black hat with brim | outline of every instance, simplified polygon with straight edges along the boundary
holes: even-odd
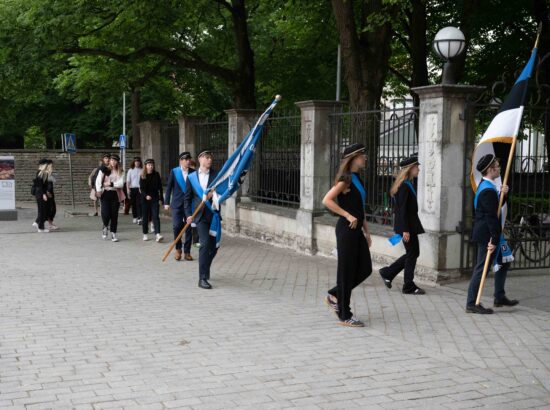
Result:
[[[344,159],[354,155],[366,153],[366,149],[364,145],[362,144],[357,143],[349,146],[345,148],[342,155],[342,159]]]
[[[191,152],[186,151],[181,153],[180,152],[179,159],[182,160],[187,159],[191,159],[192,157],[190,153]]]
[[[150,164],[155,164],[155,163],[154,159],[148,158],[150,159],[145,160],[145,165]]]
[[[415,164],[420,165],[420,164],[418,161],[418,155],[419,154],[415,153],[410,156],[404,159],[399,162],[399,166],[402,168],[408,167]]]
[[[48,162],[49,160],[45,158],[43,158],[38,161],[38,165],[42,165],[50,163]]]
[[[102,158],[111,158],[111,154],[109,153],[104,153],[102,156]]]
[[[483,173],[484,172],[494,163],[496,159],[495,155],[491,154],[488,154],[481,157],[476,166],[476,168],[479,172]]]
[[[110,154],[110,159],[113,159],[117,161],[118,162],[120,162],[120,157],[116,154],[112,154],[111,156]]]

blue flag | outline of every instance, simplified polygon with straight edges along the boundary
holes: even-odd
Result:
[[[232,195],[239,187],[242,183],[244,177],[251,166],[256,147],[261,137],[263,128],[266,121],[276,105],[282,98],[277,95],[271,104],[260,117],[255,125],[247,135],[246,137],[236,150],[225,163],[215,178],[210,184],[206,192],[214,190],[214,194],[212,199],[214,208],[219,210],[219,205]]]

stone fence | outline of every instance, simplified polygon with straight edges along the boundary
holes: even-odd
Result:
[[[419,161],[422,165],[418,183],[419,214],[427,233],[420,236],[421,254],[418,262],[417,275],[427,281],[440,282],[459,276],[461,236],[456,229],[462,218],[462,193],[465,172],[465,136],[474,134],[465,132],[469,123],[462,119],[467,99],[470,95],[480,92],[480,87],[452,85],[436,85],[412,90],[420,96],[418,136]],[[300,200],[298,210],[259,203],[244,195],[247,181],[236,195],[226,201],[223,211],[225,229],[235,234],[241,235],[312,254],[332,255],[335,245],[334,229],[336,218],[327,213],[321,202],[324,195],[330,187],[332,137],[329,117],[341,103],[330,101],[303,101],[295,104],[301,109],[300,188]],[[197,119],[193,117],[182,117],[179,121],[179,134],[177,143],[168,140],[162,131],[163,123],[145,122],[140,124],[142,151],[155,158],[162,157],[177,161],[178,151],[188,150],[196,155],[197,140],[194,125]],[[254,124],[259,112],[233,109],[226,111],[228,118],[228,135],[227,152],[232,153]],[[383,263],[394,259],[404,252],[402,245],[391,247],[386,240],[392,233],[390,226],[371,224],[371,230],[374,235],[371,251],[373,259]],[[169,144],[175,148],[166,157],[161,150]]]
[[[34,201],[30,192],[32,183],[37,171],[37,163],[42,158],[48,158],[53,161],[56,184],[54,190],[56,197],[56,202],[60,204],[71,204],[71,186],[68,154],[57,150],[12,150],[0,152],[0,156],[15,156],[16,201]],[[88,176],[98,164],[105,150],[80,150],[71,157],[76,204],[89,204]],[[135,155],[139,155],[139,151],[129,150],[126,154],[127,165]]]

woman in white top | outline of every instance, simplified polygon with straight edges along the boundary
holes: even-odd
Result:
[[[101,201],[101,215],[103,223],[102,235],[103,239],[107,239],[109,225],[113,242],[118,242],[117,231],[118,214],[120,203],[124,197],[123,191],[124,179],[124,174],[119,167],[120,157],[114,154],[110,159],[109,168],[102,166],[99,171],[96,181],[96,192],[100,195]]]
[[[132,213],[133,217],[133,223],[140,223],[142,219],[142,212],[140,190],[140,176],[142,172],[142,162],[140,157],[134,157],[130,169],[127,173],[126,183],[127,195],[131,202]]]

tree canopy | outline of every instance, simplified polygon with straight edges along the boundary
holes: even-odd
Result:
[[[459,26],[466,35],[468,48],[460,67],[461,82],[488,86],[503,76],[511,79],[526,60],[533,43],[538,20],[544,23],[543,50],[548,47],[548,0],[517,1],[513,0],[284,0],[277,2],[261,0],[71,0],[3,0],[0,4],[0,142],[2,146],[22,147],[24,135],[45,133],[48,147],[54,146],[61,132],[76,132],[82,146],[107,146],[122,130],[122,93],[127,92],[133,130],[138,120],[149,119],[175,121],[180,114],[214,116],[228,108],[259,108],[279,92],[289,108],[295,101],[311,99],[334,99],[335,91],[337,46],[341,43],[344,68],[344,98],[357,108],[377,108],[382,98],[407,95],[411,87],[439,82],[441,64],[431,51],[431,41],[438,30],[447,25]]]

